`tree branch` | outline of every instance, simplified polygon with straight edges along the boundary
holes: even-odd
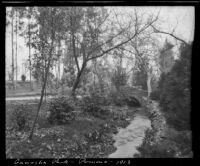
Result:
[[[138,31],[140,32],[135,33],[130,39],[128,36],[128,40],[122,42],[111,48],[106,50],[107,51],[101,51],[103,52],[99,55],[92,57],[88,58],[87,61],[97,58],[101,57],[105,54],[122,45],[127,43],[137,36],[139,34],[145,30],[149,27],[153,25],[152,24],[158,20],[158,18],[159,14],[158,14],[155,19],[150,22],[142,28]]]
[[[151,26],[154,30],[155,33],[160,33],[169,35],[178,40],[182,42],[187,45],[189,44],[184,40],[176,36],[172,33],[167,32],[159,30],[152,25]]]
[[[94,57],[88,58],[87,61],[97,58],[98,58],[109,52],[118,47],[122,45],[127,43],[134,38],[137,34],[134,34],[134,36],[131,36],[133,37],[125,41],[120,43],[113,47],[109,49],[108,49],[105,51],[104,52],[103,49],[101,54]]]

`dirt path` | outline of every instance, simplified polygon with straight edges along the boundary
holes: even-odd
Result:
[[[24,100],[31,100],[40,99],[41,96],[39,95],[37,96],[29,96],[15,97],[6,97],[6,101],[11,101]],[[49,99],[55,96],[47,96],[47,99]]]

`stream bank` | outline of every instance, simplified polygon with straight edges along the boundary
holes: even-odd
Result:
[[[138,149],[140,153],[137,154],[133,157],[144,158],[191,158],[193,155],[192,151],[191,138],[191,131],[185,130],[187,131],[178,131],[171,127],[167,124],[165,118],[164,113],[160,110],[158,102],[154,101],[151,101],[149,106],[148,107],[149,112],[150,116],[149,117],[151,121],[151,129],[146,130],[145,137],[145,138],[142,144]]]
[[[109,155],[109,158],[132,158],[134,155],[135,154],[139,153],[137,149],[138,146],[142,144],[144,136],[145,136],[145,130],[146,132],[147,128],[150,128],[151,124],[150,120],[145,116],[143,116],[138,113],[135,116],[135,117],[131,122],[126,128],[119,129],[117,134],[113,136],[113,138],[115,141],[114,145],[117,149],[115,152]]]

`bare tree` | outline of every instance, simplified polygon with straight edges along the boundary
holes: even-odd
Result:
[[[178,40],[183,43],[187,45],[189,44],[184,40],[174,34],[174,32],[175,28],[172,32],[167,32],[162,30],[158,30],[160,29],[158,28],[153,25],[151,25],[152,29],[153,27],[154,33],[159,33],[168,35],[176,39],[177,40]]]
[[[125,47],[120,47],[120,49],[122,49],[131,53],[135,56],[137,64],[143,66],[142,68],[145,70],[147,77],[146,83],[147,87],[147,93],[148,91],[147,98],[149,103],[149,98],[152,91],[151,82],[151,81],[153,77],[153,67],[151,61],[156,58],[156,47],[158,48],[158,46],[156,46],[156,41],[155,40],[152,36],[151,28],[154,24],[158,20],[160,11],[154,16],[154,14],[149,14],[149,16],[147,19],[146,24],[149,25],[149,29],[145,31],[143,31],[132,40],[130,41],[130,45],[127,47],[130,47],[134,49],[134,52],[129,49],[123,48]],[[139,30],[144,21],[143,17],[143,13],[140,14],[137,9],[134,9],[134,17],[131,15],[129,15],[129,16],[134,23],[134,29],[135,33],[138,33]],[[116,19],[117,17],[117,22],[121,29],[122,29],[122,26],[120,22],[116,13],[115,12]],[[126,32],[124,35],[126,38],[130,39],[130,32]]]
[[[86,17],[80,18],[80,20],[84,20],[85,24],[83,25],[82,26],[82,39],[81,41],[78,37],[78,33],[74,30],[71,29],[72,42],[73,50],[73,55],[77,69],[77,73],[75,81],[72,90],[72,96],[75,96],[75,91],[80,81],[86,67],[89,61],[102,57],[107,54],[111,52],[111,51],[124,45],[128,43],[134,39],[137,36],[141,34],[149,28],[150,28],[153,23],[157,21],[158,17],[152,17],[154,16],[149,17],[148,21],[142,25],[138,26],[138,29],[135,30],[135,32],[130,34],[128,38],[123,39],[123,38],[120,39],[127,30],[131,28],[131,21],[133,21],[134,20],[130,20],[129,24],[125,27],[124,27],[113,34],[111,28],[108,31],[104,30],[104,37],[106,33],[107,34],[107,38],[103,37],[102,27],[106,27],[104,23],[109,23],[105,21],[108,19],[108,16],[103,16],[101,20],[100,18],[99,24],[96,23],[97,18],[96,20],[97,15],[95,15],[95,9],[92,11],[83,11]],[[76,8],[73,8],[73,12],[69,13],[74,15],[70,15],[71,25],[73,27],[77,27],[77,22],[74,23],[76,25],[74,25],[72,20],[76,20],[72,18],[74,18],[81,17],[76,13],[80,14],[80,9],[78,12]],[[80,49],[82,51],[81,55],[77,55],[77,49],[75,46],[75,42],[79,43]],[[87,17],[87,12],[93,12],[94,16],[91,18],[92,17]],[[81,57],[82,64],[81,67],[79,62]],[[135,22],[136,25],[139,22]],[[118,29],[115,27],[111,27],[113,28]],[[86,27],[85,29],[83,28]]]

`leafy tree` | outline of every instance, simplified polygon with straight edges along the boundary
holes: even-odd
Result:
[[[179,130],[191,129],[190,128],[190,96],[190,72],[191,60],[190,62],[191,54],[191,49],[192,45],[187,45],[183,44],[180,48],[180,59],[176,61],[176,62],[172,69],[169,73],[165,74],[162,74],[162,76],[159,83],[160,99],[160,105],[162,109],[166,116],[167,122],[175,128]]]
[[[41,96],[36,115],[30,134],[29,138],[32,139],[33,134],[34,130],[38,117],[41,106],[43,99],[44,93],[46,86],[47,80],[49,73],[50,68],[53,64],[53,60],[55,53],[55,41],[60,37],[56,34],[58,34],[62,20],[62,16],[60,11],[56,8],[55,8],[38,7],[38,14],[36,15],[36,19],[39,26],[39,32],[36,37],[32,44],[38,52],[38,58],[36,58],[36,65],[39,60],[39,62],[44,59],[45,68],[44,75],[43,83],[42,87]]]

